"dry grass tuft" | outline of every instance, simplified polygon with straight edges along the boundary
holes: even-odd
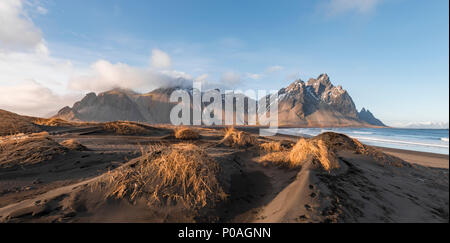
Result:
[[[282,146],[281,142],[277,142],[273,141],[272,142],[268,142],[260,144],[260,148],[263,150],[267,152],[278,152],[283,151],[286,149]]]
[[[156,206],[182,204],[187,208],[201,208],[208,205],[212,205],[226,198],[224,191],[219,183],[218,178],[220,170],[219,165],[211,158],[207,154],[202,148],[191,144],[179,144],[166,146],[156,145],[152,146],[146,150],[136,163],[116,169],[115,171],[109,173],[103,183],[102,188],[106,190],[106,198],[126,198],[133,202],[144,198],[149,206]]]
[[[33,118],[32,121],[34,124],[43,126],[56,127],[62,127],[73,126],[73,123],[69,122],[59,118],[52,118],[48,119],[42,118]]]
[[[88,149],[88,148],[81,144],[81,143],[74,139],[69,139],[71,140],[66,140],[60,143],[64,147],[74,151],[87,151]]]
[[[291,168],[298,168],[302,166],[307,163],[315,164],[317,162],[324,170],[329,171],[333,169],[339,168],[339,164],[333,151],[330,150],[322,140],[308,139],[301,138],[290,151],[278,151],[266,154],[260,158],[260,162],[269,162],[275,164],[279,166]],[[272,146],[266,145],[270,148]]]
[[[269,162],[273,164],[277,165],[281,167],[287,167],[290,165],[289,156],[289,152],[287,151],[282,151],[278,152],[273,152],[266,154],[259,159],[260,162]]]
[[[7,140],[0,141],[0,167],[7,168],[17,166],[25,166],[40,163],[51,159],[57,155],[66,153],[67,149],[48,137],[48,133],[38,133],[40,134],[10,136]]]
[[[225,131],[225,135],[221,142],[223,144],[230,147],[243,147],[255,145],[257,142],[256,138],[250,134],[246,132],[236,130],[234,127],[230,127],[232,128],[227,128]]]
[[[175,128],[174,130],[175,134],[175,138],[183,140],[192,140],[197,139],[200,137],[199,133],[195,130],[190,128],[184,127],[180,127],[182,128]]]
[[[103,123],[102,126],[105,131],[121,135],[150,135],[153,133],[150,128],[150,127],[134,122],[124,121],[117,121],[115,122],[111,122]]]
[[[339,164],[333,151],[330,150],[322,140],[318,140],[314,139],[307,140],[302,138],[298,140],[298,141],[291,151],[289,155],[289,160],[290,162],[289,167],[299,167],[308,162],[313,162],[318,161],[323,169],[328,171],[334,169],[339,168]]]

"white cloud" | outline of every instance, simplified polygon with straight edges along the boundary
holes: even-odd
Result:
[[[210,78],[209,74],[202,74],[194,79],[194,81],[199,82],[201,82],[202,86],[202,87],[204,90],[217,89],[217,88],[222,89],[227,89],[231,87],[231,86],[229,83],[219,82],[216,80]]]
[[[37,82],[44,83],[52,88],[62,90],[65,83],[73,73],[77,71],[69,60],[54,58],[49,56],[31,52],[0,52],[0,89],[3,85],[19,83],[28,80],[36,80]]]
[[[263,76],[261,74],[247,73],[247,77],[255,80],[259,79]]]
[[[43,15],[46,15],[48,12],[48,10],[42,6],[37,6],[36,11],[37,9],[37,12]]]
[[[266,72],[269,73],[277,72],[283,70],[284,68],[284,67],[277,65],[273,66],[271,66],[267,68],[266,67]]]
[[[246,73],[246,77],[251,79],[256,80],[260,79],[269,74],[277,72],[284,70],[284,67],[277,65],[273,65],[275,66],[270,66],[265,69],[263,73]]]
[[[64,106],[71,105],[82,97],[78,94],[58,95],[48,88],[33,80],[29,80],[15,85],[0,86],[0,109],[3,109],[15,112],[20,114],[24,114],[34,116],[45,116],[51,113],[55,113]]]
[[[383,0],[330,0],[325,4],[325,8],[329,15],[333,16],[353,11],[362,14],[370,13],[370,12],[374,11],[377,6]]]
[[[195,77],[195,81],[200,82],[206,82],[209,76],[208,74],[203,74],[201,75],[196,78]]]
[[[80,93],[67,92],[65,84],[71,74],[75,71],[70,61],[51,57],[49,50],[42,36],[40,29],[36,27],[24,8],[26,8],[33,13],[36,11],[41,14],[47,13],[43,7],[37,7],[38,1],[4,0],[0,0],[0,7],[0,108],[23,114],[41,116],[47,115],[50,112],[54,112],[58,110],[63,106],[71,104],[82,96]],[[53,91],[58,90],[58,95]]]
[[[52,112],[54,113],[66,105],[71,105],[82,96],[80,92],[67,92],[66,83],[72,73],[77,72],[70,61],[56,58],[32,52],[0,52],[0,109],[3,109],[22,114],[36,116],[45,116]]]
[[[186,73],[173,70],[165,70],[161,71],[150,68],[139,68],[120,63],[113,64],[105,60],[99,60],[92,65],[87,75],[80,75],[72,77],[69,82],[69,88],[74,90],[85,91],[105,91],[117,87],[136,90],[136,91],[147,92],[156,88],[162,87],[185,86],[192,82],[192,77]]]
[[[47,46],[44,41],[41,41],[40,43],[35,46],[35,52],[40,55],[48,56],[50,53],[50,52]]]
[[[171,65],[171,60],[170,56],[166,53],[158,49],[153,49],[152,52],[151,61],[151,65],[156,68],[169,68]]]
[[[174,70],[167,70],[157,71],[149,69],[148,71],[156,73],[156,75],[164,75],[171,79],[177,79],[192,80],[193,78],[191,75],[185,72]],[[172,85],[170,83],[166,85],[163,84],[163,86]]]
[[[0,0],[0,50],[6,51],[17,50],[23,51],[26,50],[42,50],[42,46],[45,46],[41,31],[37,28],[27,14],[23,7],[23,4],[21,0]]]
[[[239,84],[241,81],[241,75],[237,73],[233,72],[225,72],[224,74],[223,72],[221,79],[221,83],[226,86],[228,85],[233,86]]]
[[[160,87],[187,86],[192,84],[192,76],[186,73],[174,70],[161,70],[148,67],[144,68],[135,67],[122,63],[113,64],[105,60],[97,61],[87,68],[77,68],[68,60],[55,58],[50,56],[29,52],[0,52],[0,108],[19,113],[37,116],[44,116],[51,112],[55,112],[67,105],[71,105],[82,97],[83,92],[102,92],[117,87],[132,89],[143,93]]]

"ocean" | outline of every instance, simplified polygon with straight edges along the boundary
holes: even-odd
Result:
[[[322,133],[331,131],[332,132],[341,133],[357,139],[366,144],[376,146],[401,149],[425,152],[444,154],[449,154],[449,129],[410,129],[388,128],[283,128],[278,130],[278,133],[283,134],[299,136],[315,136]]]

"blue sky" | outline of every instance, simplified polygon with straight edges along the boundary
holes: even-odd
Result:
[[[4,15],[0,20],[21,27],[21,33],[13,33],[10,26],[0,28],[0,86],[4,93],[0,101],[0,108],[15,110],[20,113],[41,114],[55,111],[63,104],[70,104],[88,91],[99,92],[118,85],[144,92],[178,77],[201,80],[214,85],[238,88],[278,89],[298,78],[305,80],[326,72],[335,85],[342,85],[352,96],[358,108],[366,107],[388,124],[396,125],[412,122],[449,122],[449,2],[445,0],[354,0],[282,1],[250,0],[246,1],[182,0],[157,1],[139,0],[126,1],[120,0],[59,1],[53,0],[2,0]],[[42,102],[39,106],[31,104],[29,98],[7,96],[17,90],[27,90],[31,93],[38,93]]]

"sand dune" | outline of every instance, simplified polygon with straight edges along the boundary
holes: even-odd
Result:
[[[4,136],[11,135],[19,133],[30,133],[41,132],[42,130],[28,118],[23,116],[22,116],[3,110],[0,109],[0,136]]]
[[[328,133],[312,138],[299,140],[284,136],[260,137],[253,133],[254,128],[232,129],[195,127],[199,139],[176,139],[173,126],[149,126],[144,124],[121,122],[113,126],[100,123],[57,126],[41,126],[50,132],[39,136],[23,133],[24,138],[9,141],[10,137],[2,137],[3,150],[0,154],[0,222],[7,222],[448,222],[449,194],[448,183],[448,168],[436,168],[410,163],[376,148],[365,145],[344,135]],[[15,152],[24,150],[41,156],[30,156]],[[439,158],[432,158],[448,165],[448,156]],[[423,153],[415,159],[426,159],[427,155]],[[408,158],[415,158],[412,152]]]

